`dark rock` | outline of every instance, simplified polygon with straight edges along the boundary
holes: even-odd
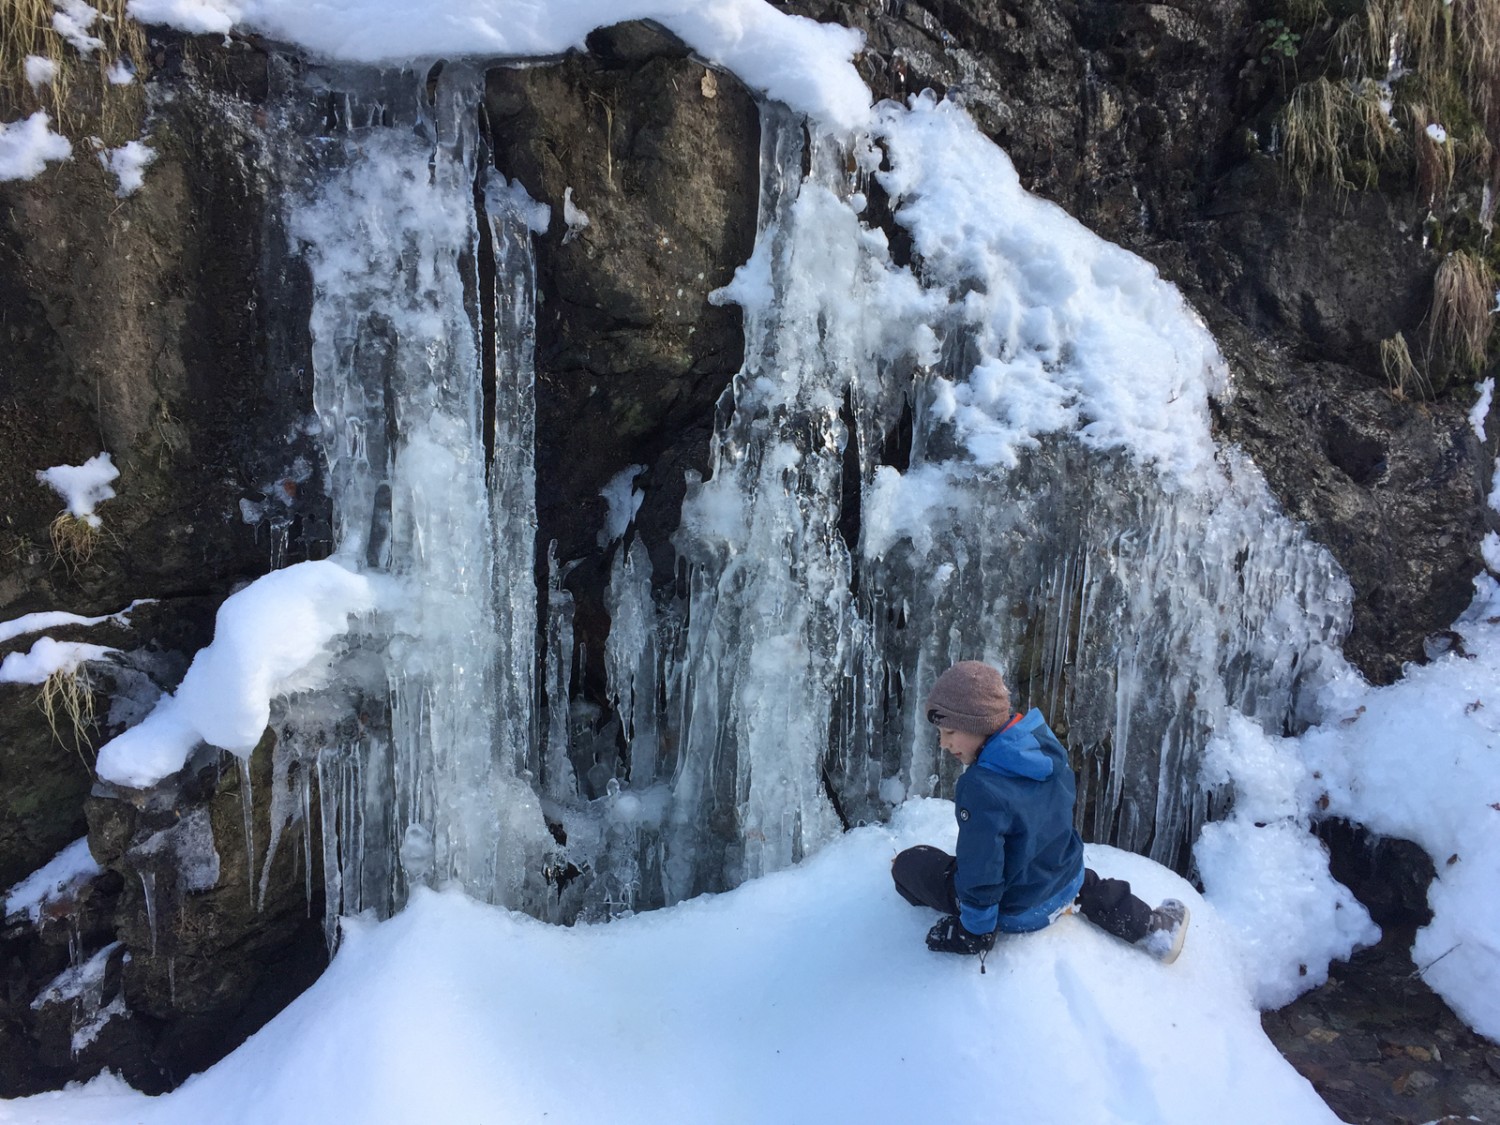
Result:
[[[552,227],[536,243],[539,297],[537,340],[537,486],[540,554],[555,540],[559,562],[574,565],[566,584],[578,599],[577,634],[591,656],[601,656],[607,621],[601,605],[608,560],[598,538],[607,507],[598,493],[613,476],[635,464],[646,468],[636,484],[646,495],[636,521],[663,583],[673,575],[669,539],[677,524],[687,468],[704,470],[714,404],[743,360],[739,310],[709,304],[711,291],[727,283],[752,249],[758,201],[758,116],[753,100],[737,79],[687,58],[679,41],[646,25],[632,24],[595,34],[603,57],[571,56],[554,67],[490,71],[485,98],[498,168],[552,208]],[[564,202],[571,187],[573,205],[588,214],[588,225],[571,232],[563,220]]]
[[[1341,819],[1327,819],[1316,825],[1317,834],[1328,847],[1330,871],[1334,878],[1349,888],[1369,911],[1373,920],[1382,927],[1414,928],[1428,923],[1432,916],[1427,900],[1428,888],[1434,875],[1433,865],[1423,848],[1409,841],[1376,836],[1360,826]]]

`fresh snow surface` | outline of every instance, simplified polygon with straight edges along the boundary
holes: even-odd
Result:
[[[44,170],[47,162],[67,160],[72,152],[71,143],[64,137],[51,131],[49,115],[44,111],[38,111],[27,118],[13,123],[0,123],[0,182],[35,178]]]
[[[29,684],[38,685],[44,683],[55,673],[72,674],[84,663],[101,660],[118,650],[109,647],[77,642],[58,641],[46,636],[37,639],[26,653],[16,652],[8,653],[0,663],[0,683]]]
[[[25,912],[33,923],[39,920],[45,904],[75,886],[99,874],[101,870],[89,851],[87,838],[83,837],[70,844],[45,865],[9,889],[5,896],[3,913],[0,918],[7,918]],[[0,1109],[0,1119],[4,1111]]]
[[[977,959],[929,953],[922,938],[937,915],[902,902],[891,887],[888,864],[899,849],[921,841],[952,847],[955,833],[951,802],[920,799],[900,808],[894,826],[857,828],[803,864],[720,894],[604,925],[558,928],[462,897],[419,889],[405,912],[382,924],[346,921],[343,945],[325,976],[236,1052],[171,1095],[148,1099],[108,1075],[81,1087],[0,1104],[0,1123],[185,1125],[246,1123],[573,1122],[976,1122],[1296,1125],[1337,1120],[1263,1035],[1226,927],[1185,881],[1145,859],[1108,848],[1090,848],[1090,862],[1104,873],[1125,877],[1147,898],[1182,897],[1194,912],[1187,946],[1176,964],[1168,968],[1072,916],[1037,934],[1001,939],[981,975]]]
[[[1500,1040],[1500,584],[1480,575],[1473,605],[1455,625],[1463,644],[1425,666],[1408,666],[1403,680],[1386,687],[1371,687],[1351,673],[1328,687],[1322,704],[1329,719],[1301,737],[1301,753],[1315,780],[1329,795],[1328,815],[1350,818],[1379,834],[1416,841],[1432,857],[1437,874],[1428,894],[1434,920],[1419,933],[1411,954],[1423,978],[1475,1031]]]
[[[582,47],[591,30],[631,20],[654,19],[708,60],[732,71],[748,85],[840,131],[852,131],[869,124],[871,95],[849,60],[864,46],[858,31],[783,13],[761,0],[439,0],[421,5],[394,0],[329,0],[315,5],[296,0],[130,0],[128,12],[143,23],[171,25],[187,32],[222,34],[237,28],[298,45],[329,59],[365,63],[404,63],[421,58],[547,56]]]
[[[52,487],[66,502],[68,512],[76,518],[84,520],[96,528],[101,522],[94,512],[96,506],[116,496],[112,484],[120,475],[108,452],[101,452],[78,466],[66,465],[56,466],[35,472],[37,480]]]
[[[226,749],[245,759],[259,742],[269,721],[271,699],[323,684],[338,642],[349,628],[349,618],[374,611],[377,600],[377,579],[356,574],[332,560],[304,562],[267,574],[226,599],[217,612],[214,641],[196,654],[177,692],[163,697],[148,717],[99,749],[97,772],[102,779],[133,787],[147,787],[181,768],[199,741]]]
[[[1261,1009],[1281,1007],[1303,993],[1326,982],[1330,962],[1378,941],[1381,933],[1362,904],[1330,874],[1327,851],[1309,829],[1320,787],[1303,763],[1294,741],[1269,737],[1254,721],[1234,713],[1226,729],[1218,733],[1205,752],[1203,780],[1206,785],[1232,784],[1234,804],[1226,819],[1205,824],[1194,846],[1194,860],[1205,888],[1205,895],[1235,935],[1244,956],[1254,1003]]]
[[[115,195],[122,198],[130,196],[143,185],[145,170],[156,158],[155,150],[137,139],[115,149],[105,149],[97,154],[102,165],[117,178],[118,184]],[[130,80],[127,72],[124,82]],[[111,82],[115,80],[111,71]]]

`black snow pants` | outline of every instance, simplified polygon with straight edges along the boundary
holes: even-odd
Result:
[[[898,853],[892,865],[892,876],[898,893],[913,906],[925,906],[945,914],[959,914],[954,884],[957,858],[935,847],[920,845]],[[1103,878],[1085,867],[1083,884],[1076,902],[1080,914],[1105,931],[1129,943],[1137,942],[1148,932],[1151,909],[1145,902],[1133,895],[1128,881]]]

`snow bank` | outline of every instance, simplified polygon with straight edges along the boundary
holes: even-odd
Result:
[[[1072,917],[1038,934],[1002,939],[981,976],[976,960],[929,953],[921,940],[935,915],[902,902],[891,888],[887,865],[897,849],[921,841],[953,845],[952,804],[923,800],[902,807],[893,828],[858,828],[800,866],[720,894],[602,926],[554,927],[458,896],[419,890],[405,912],[379,926],[347,921],[343,946],[326,975],[239,1050],[171,1095],[147,1099],[107,1076],[81,1088],[0,1104],[0,1119],[43,1123],[356,1122],[548,1122],[775,1121],[1116,1123],[1289,1125],[1337,1120],[1263,1036],[1222,925],[1185,882],[1147,860],[1106,848],[1090,849],[1090,861],[1106,873],[1127,877],[1149,898],[1175,894],[1193,905],[1193,930],[1180,961],[1167,968]]]
[[[176,693],[163,697],[148,717],[100,749],[96,771],[102,779],[133,787],[147,787],[181,768],[200,740],[246,758],[265,732],[272,698],[321,685],[330,666],[336,641],[347,632],[350,617],[372,612],[377,604],[376,580],[356,574],[335,562],[326,560],[301,563],[266,575],[225,600],[217,613],[214,640],[197,654]]]
[[[69,159],[72,151],[71,143],[64,137],[51,131],[49,115],[44,111],[38,111],[27,118],[13,123],[0,123],[0,182],[35,178],[45,169],[46,163]]]
[[[333,0],[313,5],[296,0],[129,0],[129,14],[145,23],[170,25],[191,33],[221,34],[237,28],[302,46],[329,59],[366,63],[402,63],[421,58],[547,56],[582,47],[591,30],[631,20],[654,19],[677,35],[701,56],[732,71],[748,85],[838,130],[853,131],[869,123],[870,94],[849,60],[864,46],[859,32],[783,13],[761,0],[440,0],[419,6],[394,0]]]
[[[36,480],[51,487],[66,501],[68,513],[98,528],[100,521],[93,511],[97,506],[117,495],[111,485],[120,475],[108,452],[101,452],[78,466],[66,465],[56,466],[36,472]]]
[[[1500,1040],[1500,585],[1483,575],[1476,579],[1476,601],[1455,626],[1464,644],[1426,666],[1409,666],[1401,682],[1373,689],[1352,673],[1329,686],[1323,706],[1332,719],[1301,737],[1301,753],[1328,794],[1328,815],[1353,819],[1379,834],[1416,841],[1433,859],[1437,874],[1428,896],[1435,918],[1417,937],[1412,956],[1425,981],[1476,1031]]]
[[[1330,961],[1348,958],[1355,949],[1376,943],[1381,935],[1362,904],[1330,874],[1326,850],[1309,828],[1319,789],[1302,760],[1295,740],[1268,737],[1254,721],[1236,713],[1206,748],[1203,770],[1204,785],[1233,784],[1234,804],[1226,819],[1204,825],[1194,849],[1194,860],[1205,887],[1205,896],[1232,930],[1245,964],[1248,985],[1258,1008],[1280,1008],[1308,990],[1326,983]]]

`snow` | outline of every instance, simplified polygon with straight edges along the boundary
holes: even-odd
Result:
[[[83,837],[70,844],[39,869],[13,887],[6,893],[3,912],[0,917],[6,919],[24,912],[33,924],[40,920],[43,909],[48,902],[63,895],[74,887],[98,875],[101,869],[90,853],[87,838]],[[4,1111],[0,1110],[0,1121]]]
[[[1374,833],[1418,842],[1433,860],[1437,874],[1428,894],[1434,920],[1418,934],[1412,955],[1425,980],[1472,1028],[1492,1038],[1500,1038],[1500,775],[1500,588],[1491,577],[1479,576],[1473,605],[1455,625],[1463,643],[1427,665],[1407,667],[1404,679],[1387,687],[1371,687],[1352,674],[1328,687],[1323,707],[1332,718],[1301,737],[1301,754],[1328,797],[1327,815],[1356,820]]]
[[[30,55],[24,59],[24,75],[33,92],[42,86],[50,85],[57,75],[58,69],[56,62],[44,56]]]
[[[982,134],[959,105],[925,95],[912,99],[909,110],[887,101],[879,108],[878,131],[888,146],[891,168],[878,177],[892,198],[898,222],[911,232],[927,284],[946,285],[982,348],[978,361],[962,384],[938,380],[933,411],[952,425],[976,464],[1014,467],[1021,451],[1046,432],[1073,431],[1087,447],[1128,449],[1138,463],[1161,470],[1168,482],[1199,483],[1216,470],[1207,401],[1227,385],[1227,368],[1210,334],[1175,289],[1150,264],[1087,230],[1055,205],[1025,192],[1008,157]]]
[[[163,698],[143,721],[104,745],[98,754],[97,773],[105,780],[137,788],[151,785],[181,768],[199,741],[226,749],[245,759],[260,740],[268,723],[272,698],[316,687],[324,681],[335,653],[335,643],[348,631],[350,618],[372,612],[377,607],[377,579],[360,575],[331,560],[303,562],[263,576],[225,600],[217,612],[214,641],[196,654],[177,692]]]
[[[55,673],[72,674],[84,663],[102,660],[118,650],[109,647],[77,642],[58,641],[48,637],[37,638],[27,653],[14,652],[7,654],[0,663],[0,683],[31,684],[40,685]]]
[[[1442,125],[1435,123],[1431,123],[1425,128],[1426,135],[1434,142],[1438,144],[1442,144],[1446,142],[1448,138],[1447,132]]]
[[[53,29],[66,40],[86,59],[95,51],[105,47],[102,40],[88,33],[100,16],[99,11],[82,0],[54,0],[56,9],[52,21]]]
[[[631,20],[655,19],[708,61],[731,70],[749,86],[837,130],[849,133],[869,125],[871,96],[850,60],[864,45],[860,32],[783,13],[761,0],[447,0],[417,6],[396,0],[335,0],[313,5],[296,0],[129,0],[128,13],[145,24],[167,24],[191,33],[223,34],[237,29],[296,44],[329,59],[366,63],[406,62],[418,58],[459,58],[556,55],[580,47],[593,29]]]
[[[143,185],[145,168],[155,160],[156,152],[142,141],[131,141],[120,147],[99,152],[98,157],[102,165],[117,178],[118,184],[115,194],[122,199],[133,194]],[[128,73],[124,81],[129,81]],[[115,80],[112,72],[111,81]]]
[[[111,85],[128,85],[135,81],[135,73],[127,59],[117,59],[109,67],[107,71],[107,78]]]
[[[1233,784],[1234,807],[1225,819],[1205,825],[1194,847],[1194,860],[1205,887],[1205,895],[1232,931],[1246,966],[1255,1005],[1263,1009],[1280,1007],[1327,980],[1329,963],[1379,940],[1381,932],[1352,893],[1331,877],[1326,851],[1309,829],[1318,787],[1300,757],[1295,740],[1269,737],[1252,720],[1234,714],[1228,727],[1209,744],[1204,763],[1204,784]]]
[[[36,478],[51,487],[65,500],[69,514],[97,528],[101,522],[93,510],[100,504],[116,495],[111,483],[120,476],[108,452],[101,452],[78,466],[60,465],[36,472]]]
[[[87,617],[63,611],[47,611],[28,614],[8,621],[0,621],[0,644],[18,637],[48,629],[69,626],[89,627],[107,622],[122,627],[129,626],[130,616],[137,605],[150,604],[151,599],[138,599],[125,609],[113,614],[91,617]]]
[[[0,124],[0,182],[35,178],[45,169],[46,163],[69,159],[72,151],[71,143],[64,137],[51,131],[49,115],[44,111],[38,111],[22,121]]]
[[[1485,425],[1493,399],[1494,378],[1487,378],[1477,385],[1479,396],[1468,414],[1468,422],[1481,443],[1487,441]]]
[[[1147,899],[1180,896],[1193,910],[1192,930],[1179,962],[1168,968],[1072,916],[1037,934],[1001,939],[981,976],[977,960],[927,952],[922,937],[936,916],[900,901],[890,885],[888,863],[898,849],[921,841],[953,846],[952,803],[925,799],[902,806],[892,827],[858,828],[800,866],[750,882],[734,891],[605,924],[558,928],[450,893],[418,889],[406,911],[380,925],[346,919],[342,947],[325,976],[237,1051],[172,1094],[148,1099],[108,1076],[65,1091],[0,1104],[0,1120],[54,1125],[352,1121],[555,1122],[765,1121],[974,1122],[1332,1123],[1335,1118],[1264,1037],[1222,922],[1183,880],[1146,860],[1107,848],[1090,848],[1089,861],[1104,873],[1127,878]]]

